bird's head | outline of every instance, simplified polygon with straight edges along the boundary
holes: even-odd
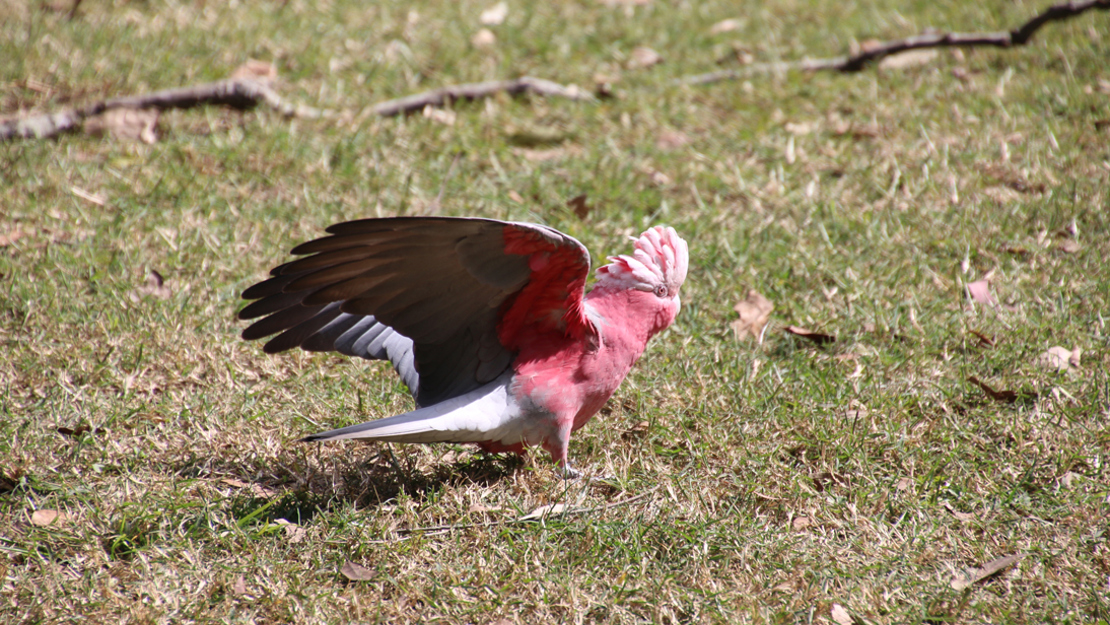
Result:
[[[672,320],[680,308],[679,290],[686,278],[689,260],[688,245],[671,227],[657,226],[646,231],[635,241],[633,254],[610,257],[611,263],[597,268],[598,287],[628,289],[652,293],[663,302],[673,305]]]

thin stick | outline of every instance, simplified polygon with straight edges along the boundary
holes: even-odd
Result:
[[[678,79],[681,84],[707,84],[721,81],[742,79],[757,75],[795,71],[831,70],[841,72],[857,72],[885,57],[910,50],[949,47],[1012,47],[1026,45],[1037,31],[1047,23],[1064,20],[1092,10],[1110,10],[1110,0],[1089,0],[1080,2],[1071,1],[1053,5],[1011,31],[975,33],[933,33],[880,43],[854,55],[812,60],[808,59],[794,62],[759,63],[737,69],[720,71],[690,76]]]

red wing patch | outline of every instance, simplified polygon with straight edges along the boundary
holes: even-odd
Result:
[[[532,273],[527,284],[503,306],[498,327],[500,341],[507,349],[518,350],[523,336],[555,330],[566,335],[578,338],[584,336],[588,324],[582,306],[585,284],[589,270],[589,256],[574,239],[562,244],[555,243],[540,231],[511,224],[504,227],[505,253],[527,256]]]

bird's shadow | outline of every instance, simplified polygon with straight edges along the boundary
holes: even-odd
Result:
[[[515,454],[490,454],[479,452],[462,456],[452,462],[431,462],[429,467],[418,467],[413,455],[407,454],[398,458],[388,446],[378,444],[377,450],[356,446],[356,452],[320,460],[304,448],[284,451],[276,458],[233,459],[203,455],[194,455],[184,459],[174,468],[177,474],[189,478],[211,480],[222,486],[236,489],[230,500],[230,512],[235,519],[248,519],[252,522],[271,522],[281,518],[299,524],[309,521],[318,514],[340,507],[351,505],[360,510],[375,509],[402,496],[420,502],[447,487],[462,485],[489,486],[513,474],[523,466],[525,460]]]

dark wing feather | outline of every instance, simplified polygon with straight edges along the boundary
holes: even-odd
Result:
[[[244,338],[254,339],[277,334],[265,347],[268,353],[299,347],[311,351],[333,351],[362,358],[391,360],[421,406],[431,405],[472,390],[499,377],[512,363],[520,333],[566,317],[573,322],[564,331],[579,331],[586,323],[580,309],[590,259],[584,247],[571,237],[544,226],[467,218],[413,218],[364,219],[329,226],[330,236],[298,245],[292,253],[306,256],[273,269],[271,278],[246,289],[243,298],[256,300],[240,311],[240,319],[258,319],[244,331]],[[542,268],[535,269],[534,255],[543,255]],[[510,328],[503,327],[503,316],[511,320]]]

